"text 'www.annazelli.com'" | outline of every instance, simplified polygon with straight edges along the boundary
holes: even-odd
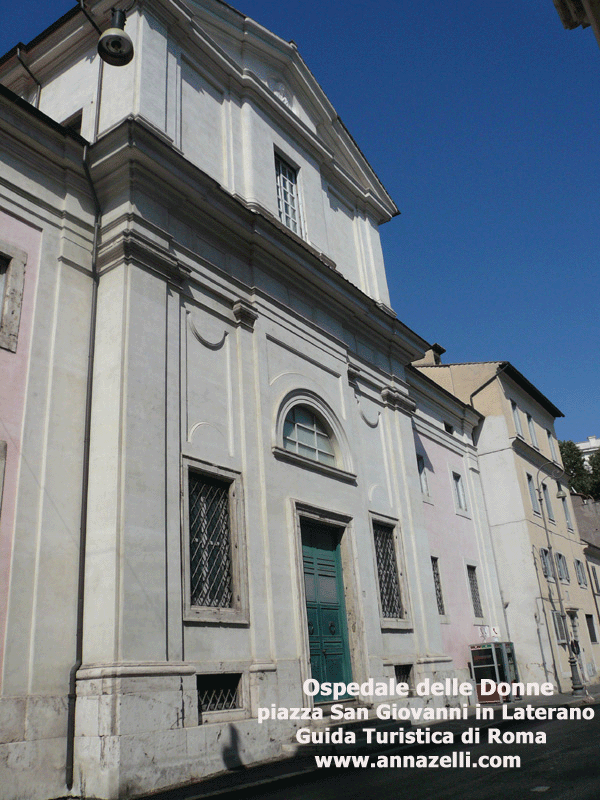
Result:
[[[521,760],[519,756],[513,755],[483,755],[472,759],[469,751],[454,752],[442,756],[434,755],[390,755],[380,754],[376,756],[360,755],[330,755],[314,756],[317,768],[364,768],[368,767],[379,768],[430,769],[472,768],[493,769],[512,769],[521,767]]]

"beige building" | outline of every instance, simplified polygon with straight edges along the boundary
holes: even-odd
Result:
[[[442,365],[435,350],[417,368],[484,416],[483,424],[475,433],[484,492],[497,562],[506,622],[510,639],[514,642],[521,679],[526,680],[552,680],[562,692],[571,689],[570,641],[578,655],[579,672],[586,681],[595,681],[600,661],[597,639],[598,617],[585,562],[584,546],[577,532],[571,499],[565,491],[564,475],[553,422],[563,414],[509,362],[499,361]]]

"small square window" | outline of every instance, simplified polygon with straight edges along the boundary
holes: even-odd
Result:
[[[198,713],[199,723],[202,724],[204,714],[215,712],[229,711],[241,708],[240,687],[241,673],[227,673],[225,674],[207,674],[197,675]]]
[[[444,422],[444,428],[447,433],[452,434],[454,433],[454,425],[453,427],[450,423]]]
[[[414,664],[400,664],[394,666],[395,678],[396,685],[397,684],[403,683],[409,686],[409,692],[408,696],[414,696],[413,669]]]

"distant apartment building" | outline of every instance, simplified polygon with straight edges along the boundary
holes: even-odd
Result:
[[[433,352],[427,364],[421,362],[417,369],[479,412],[484,418],[476,434],[478,456],[489,522],[491,529],[509,638],[514,641],[522,679],[528,680],[552,680],[563,691],[570,689],[569,642],[576,642],[583,679],[595,680],[600,664],[600,651],[597,639],[598,616],[585,564],[584,545],[578,535],[571,499],[568,494],[553,421],[563,413],[511,364],[505,361],[477,363],[442,364]]]
[[[579,442],[575,443],[578,448],[581,452],[583,457],[584,463],[589,467],[589,460],[592,455],[600,450],[600,439],[595,436],[589,436],[585,442]]]

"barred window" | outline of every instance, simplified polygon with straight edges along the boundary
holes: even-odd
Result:
[[[241,674],[237,673],[233,674],[209,674],[197,675],[198,713],[200,723],[204,713],[233,710],[241,707],[240,696],[240,688]]]
[[[332,437],[322,420],[318,417],[306,406],[299,405],[293,407],[287,414],[284,422],[283,439],[284,449],[329,466],[335,466],[336,460]]]
[[[413,669],[413,664],[400,664],[394,666],[395,678],[396,684],[405,683],[409,688],[408,696],[414,696]]]
[[[394,529],[390,526],[373,521],[373,529],[381,606],[382,618],[401,618],[405,615],[401,594],[394,537]]]
[[[229,497],[230,484],[201,474],[190,471],[188,484],[189,490],[190,562],[190,590],[192,606],[222,607],[230,607],[232,603],[232,576]]]
[[[483,613],[479,591],[476,570],[476,566],[467,565],[468,578],[470,589],[474,613],[475,617],[479,618],[483,618]]]
[[[567,642],[567,630],[565,620],[563,616],[558,611],[554,610],[552,612],[554,624],[557,640],[559,644],[563,644]]]
[[[281,158],[279,155],[275,154],[275,160],[277,195],[279,217],[282,223],[296,234],[301,235],[299,208],[299,201],[297,187],[297,179],[298,171]]]
[[[436,597],[438,612],[441,615],[445,615],[445,609],[439,569],[439,562],[437,557],[431,557],[431,561]]]

